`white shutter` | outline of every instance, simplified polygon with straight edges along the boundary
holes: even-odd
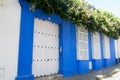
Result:
[[[118,50],[118,58],[120,58],[120,37],[117,42],[118,46],[117,44]]]
[[[77,27],[77,59],[80,60],[88,60],[89,59],[88,50],[88,30],[87,30],[82,27]]]
[[[92,43],[93,54],[92,55],[93,59],[101,59],[101,55],[100,44],[100,38],[99,33],[96,33],[92,35],[92,41],[93,45]]]
[[[118,57],[118,43],[117,45],[118,41],[119,40],[115,40],[115,54],[117,59]]]
[[[110,59],[110,49],[109,38],[106,36],[104,36],[104,58],[106,59]]]
[[[115,46],[116,54],[116,58],[120,58],[120,37],[119,39],[115,41]]]

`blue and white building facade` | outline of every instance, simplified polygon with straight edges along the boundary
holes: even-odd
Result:
[[[111,66],[116,64],[119,63],[120,57],[120,40],[115,40],[106,36],[101,33],[94,33],[94,34],[85,29],[81,24],[81,26],[77,26],[70,21],[66,21],[62,19],[57,15],[56,14],[50,15],[45,14],[44,12],[40,10],[35,10],[33,13],[29,8],[29,4],[27,3],[23,0],[1,0],[0,3],[0,80],[34,80],[34,77],[38,77],[47,75],[56,74],[61,74],[65,77],[71,76],[77,74],[83,74],[91,71],[92,70],[97,70],[101,69],[105,67]]]

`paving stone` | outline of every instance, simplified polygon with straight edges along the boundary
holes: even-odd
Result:
[[[36,80],[63,80],[63,75],[59,74],[54,74],[56,75],[51,75],[43,77],[38,77],[34,79]]]
[[[101,69],[102,70],[94,70],[88,73],[77,75],[72,76],[67,78],[62,79],[65,80],[120,80],[120,64],[116,64],[118,65],[115,65]]]
[[[100,80],[104,78],[104,76],[102,75],[97,75],[93,78],[95,78],[95,80]]]

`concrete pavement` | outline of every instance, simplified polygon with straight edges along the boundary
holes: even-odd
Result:
[[[91,71],[90,73],[83,74],[79,75],[75,75],[67,78],[62,79],[65,80],[120,80],[120,64],[116,64],[118,65],[109,66],[111,67],[104,68],[100,70]]]

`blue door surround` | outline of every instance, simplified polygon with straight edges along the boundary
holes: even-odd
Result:
[[[75,25],[73,25],[71,21],[64,21],[62,25],[61,27],[60,25],[60,46],[62,50],[60,53],[60,72],[58,72],[62,74],[66,77],[70,76],[76,74],[77,74],[77,66],[76,61],[77,63],[76,56],[76,29]]]
[[[115,40],[113,38],[109,38],[110,42],[110,49],[111,61],[111,65],[115,65],[116,64],[115,51]]]
[[[59,60],[60,58],[59,67],[59,73],[64,75],[65,77],[70,76],[76,74],[80,74],[85,73],[90,71],[89,68],[89,61],[92,61],[94,66],[93,69],[95,70],[100,69],[106,65],[111,66],[109,65],[115,64],[115,52],[114,39],[110,38],[110,52],[112,57],[111,58],[107,63],[105,59],[103,59],[104,50],[103,52],[103,37],[101,33],[100,34],[100,45],[101,49],[102,59],[97,61],[92,59],[92,46],[91,35],[90,31],[88,34],[88,38],[89,56],[90,60],[83,61],[79,61],[75,58],[77,58],[76,51],[76,28],[74,24],[73,25],[71,21],[65,21],[62,19],[57,15],[56,14],[50,15],[45,14],[44,12],[40,10],[36,10],[35,12],[31,12],[29,9],[29,4],[24,1],[26,0],[19,0],[21,5],[22,10],[21,17],[20,35],[19,46],[18,66],[18,73],[16,79],[17,80],[34,80],[34,76],[32,73],[32,60],[33,52],[32,54],[33,43],[33,39],[34,21],[34,17],[40,18],[41,19],[46,20],[59,24],[59,43],[60,49]],[[100,62],[100,66],[94,67],[99,64]]]
[[[32,52],[33,40],[33,36],[34,22],[34,18],[33,13],[29,11],[28,4],[21,1],[20,3],[21,5],[22,10],[21,13],[21,17],[20,32],[19,46],[19,50],[18,63],[18,71],[17,75],[16,80],[34,80],[34,76],[32,74]]]
[[[33,52],[32,54],[33,46],[33,38],[34,22],[34,17],[40,18],[41,19],[46,20],[59,24],[59,31],[60,35],[59,39],[60,39],[59,45],[62,49],[59,56],[60,61],[59,64],[60,64],[59,69],[59,73],[64,75],[65,77],[68,76],[75,74],[76,74],[77,70],[76,72],[76,32],[75,25],[72,24],[72,22],[63,20],[58,16],[56,14],[50,15],[45,14],[44,12],[40,10],[36,10],[35,12],[31,12],[29,9],[29,4],[23,0],[20,0],[20,4],[22,9],[21,16],[21,20],[20,33],[19,48],[18,65],[18,71],[17,75],[16,80],[34,80],[34,75],[32,73],[32,60]]]

